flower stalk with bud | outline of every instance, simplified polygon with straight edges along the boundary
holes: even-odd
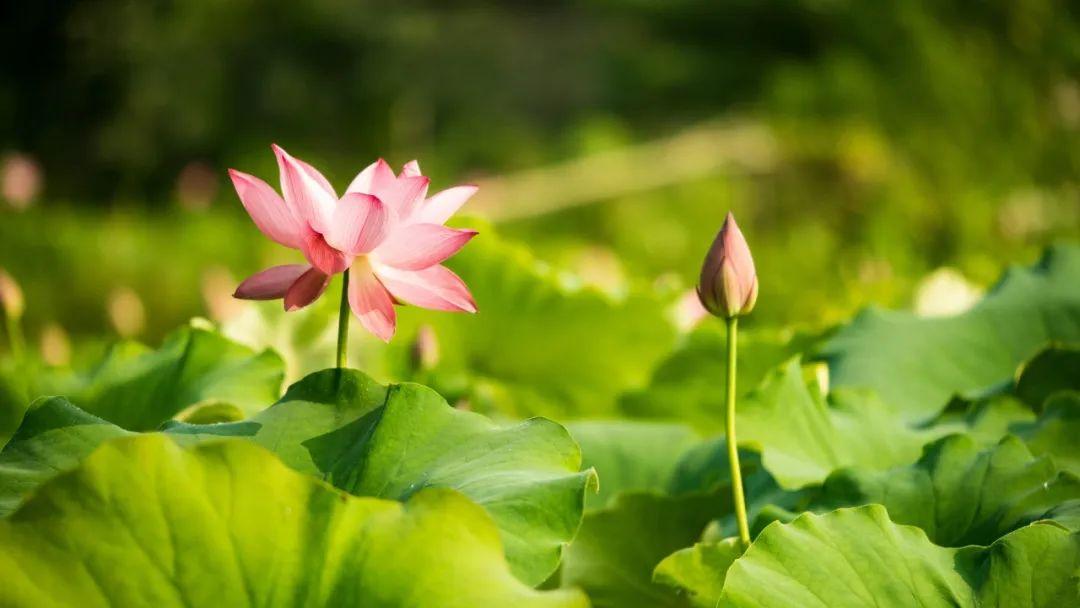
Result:
[[[731,475],[734,507],[738,528],[739,538],[744,550],[749,546],[750,540],[742,478],[738,455],[735,422],[736,402],[737,340],[738,318],[751,312],[755,305],[758,292],[758,282],[751,252],[730,211],[720,231],[709,250],[703,265],[697,291],[701,303],[709,313],[726,320],[727,332],[726,438]]]

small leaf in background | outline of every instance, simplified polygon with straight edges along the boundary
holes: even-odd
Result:
[[[158,434],[107,442],[76,469],[52,480],[12,517],[0,521],[0,567],[5,573],[5,603],[14,606],[68,605],[91,606],[233,606],[357,605],[392,608],[504,606],[585,608],[589,602],[574,590],[536,591],[517,581],[506,566],[496,527],[482,509],[452,490],[429,488],[405,502],[347,496],[314,479],[291,470],[263,449],[243,441],[217,441],[185,450]]]
[[[743,553],[738,538],[732,537],[718,541],[697,543],[693,547],[675,552],[659,563],[653,572],[653,580],[657,583],[676,589],[686,590],[690,597],[690,602],[697,608],[716,608],[716,599],[720,595],[728,568]]]
[[[619,403],[620,412],[630,417],[658,418],[685,422],[704,432],[722,431],[724,415],[724,397],[726,389],[726,337],[723,324],[710,318],[684,338],[682,343],[658,364],[647,387],[622,394]],[[756,330],[751,326],[740,331],[738,348],[739,358],[737,385],[742,394],[755,387],[777,366],[808,349],[818,337],[807,332]]]
[[[517,418],[533,415],[564,417],[578,415],[601,416],[613,412],[619,393],[645,384],[655,363],[668,352],[675,342],[676,330],[665,312],[677,294],[658,294],[633,289],[618,299],[589,287],[569,286],[556,271],[540,263],[525,249],[501,240],[488,230],[447,264],[471,286],[480,311],[475,315],[430,314],[416,309],[401,309],[398,332],[406,339],[387,353],[398,370],[390,376],[407,377],[408,345],[423,324],[429,326],[440,344],[440,362],[433,377],[466,377],[466,397],[480,410]],[[433,387],[450,396],[459,396],[435,382]]]
[[[152,352],[125,342],[117,345],[97,368],[79,380],[73,390],[64,394],[83,409],[130,430],[152,430],[186,407],[210,399],[232,403],[248,413],[256,412],[278,396],[283,375],[281,359],[272,351],[256,352],[226,339],[212,331],[194,326],[180,330],[169,336],[158,350]]]
[[[633,491],[665,491],[670,486],[672,476],[682,456],[687,450],[702,440],[688,425],[627,421],[582,421],[568,424],[567,428],[581,447],[585,466],[595,468],[601,480],[599,494],[586,497],[590,509],[607,506],[617,493]]]
[[[152,350],[137,342],[121,341],[111,346],[103,357],[93,365],[78,370],[36,369],[31,372],[21,396],[0,397],[0,410],[16,410],[21,400],[24,406],[39,396],[63,395],[84,410],[129,430],[141,431],[152,430],[190,406],[211,401],[228,402],[248,415],[259,410],[279,397],[284,372],[281,358],[271,350],[256,352],[226,338],[197,321],[168,335],[160,349]]]

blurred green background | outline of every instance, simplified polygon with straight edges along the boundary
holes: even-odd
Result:
[[[935,288],[961,300],[992,281],[1005,263],[1033,261],[1046,244],[1080,235],[1080,5],[1064,0],[798,1],[606,0],[523,2],[224,1],[57,0],[3,4],[0,141],[0,263],[25,291],[27,341],[61,363],[67,346],[122,335],[153,342],[193,315],[227,320],[248,307],[227,297],[238,280],[274,261],[292,259],[255,230],[229,185],[225,169],[234,167],[278,183],[271,141],[321,168],[340,189],[371,160],[383,156],[396,166],[417,157],[436,189],[471,180],[482,189],[467,209],[490,235],[522,245],[542,264],[619,299],[634,291],[676,292],[693,286],[701,259],[728,208],[734,210],[754,252],[761,281],[760,304],[749,325],[823,327],[841,321],[867,303],[935,308]]]

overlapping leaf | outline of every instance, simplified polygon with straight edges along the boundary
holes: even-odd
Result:
[[[189,408],[205,404],[229,404],[250,415],[278,398],[284,373],[282,360],[271,350],[256,352],[197,324],[192,324],[170,334],[159,349],[152,350],[139,343],[127,341],[115,344],[97,364],[85,371],[65,372],[61,370],[39,371],[22,383],[25,389],[2,400],[17,399],[14,404],[0,403],[0,408],[20,411],[34,398],[45,395],[63,395],[84,410],[129,430],[151,430]]]
[[[1043,411],[1036,421],[1015,424],[1011,429],[1026,441],[1034,454],[1048,455],[1062,468],[1080,477],[1080,409],[1080,392],[1065,391],[1056,394],[1047,399],[1043,406]]]
[[[922,445],[934,435],[934,431],[909,428],[903,424],[888,406],[870,393],[859,391],[834,391],[826,398],[815,383],[805,381],[797,359],[793,359],[770,375],[759,387],[740,401],[737,412],[738,437],[740,445],[752,447],[761,453],[764,466],[783,487],[793,489],[823,480],[834,469],[857,464],[866,468],[882,469],[916,460]]]
[[[4,572],[4,605],[23,607],[50,605],[109,606],[304,606],[357,605],[394,608],[502,606],[583,607],[588,603],[580,593],[566,590],[538,592],[519,582],[507,568],[496,527],[482,509],[452,490],[426,489],[405,502],[347,496],[316,480],[289,469],[265,450],[243,441],[217,441],[186,450],[158,434],[118,439],[101,447],[74,470],[53,479],[12,517],[0,521],[0,571]]]
[[[689,427],[671,424],[627,421],[574,424],[570,428],[581,437],[586,460],[598,469],[602,488],[611,480],[603,506],[586,514],[580,532],[567,551],[562,570],[563,583],[585,588],[596,606],[623,607],[686,606],[686,598],[652,581],[652,568],[674,548],[684,547],[700,539],[708,526],[719,534],[735,529],[732,513],[729,464],[724,440],[697,441]],[[755,515],[763,505],[774,502],[791,506],[802,498],[800,493],[783,491],[762,467],[757,453],[742,451],[741,461],[749,511]]]
[[[895,524],[880,504],[851,509],[842,509],[821,515],[805,514],[788,524],[773,523],[760,534],[745,554],[732,562],[720,546],[694,548],[670,558],[658,568],[658,580],[684,587],[700,606],[791,608],[854,608],[868,605],[946,607],[1008,606],[1018,608],[1053,608],[1080,603],[1075,573],[1080,565],[1080,536],[1052,522],[1040,522],[1018,529],[985,547],[946,548],[933,544],[919,528]]]
[[[810,509],[822,510],[876,503],[885,506],[894,522],[921,527],[934,543],[945,546],[987,545],[1012,530],[1037,520],[1055,517],[1053,510],[1069,502],[1080,505],[1080,480],[1075,475],[1059,472],[1050,458],[1034,458],[1021,440],[1010,436],[991,448],[983,449],[969,436],[954,435],[929,444],[917,463],[884,471],[868,471],[856,468],[841,470],[830,475]]]
[[[829,362],[832,386],[872,388],[909,421],[922,421],[936,415],[954,394],[976,391],[1012,377],[1020,363],[1051,342],[1080,342],[1080,246],[1060,246],[1049,249],[1040,262],[1031,268],[1012,268],[977,307],[954,317],[922,318],[906,313],[872,309],[861,314],[825,343],[821,353]]]

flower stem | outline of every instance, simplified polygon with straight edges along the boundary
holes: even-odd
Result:
[[[21,362],[25,353],[25,342],[19,317],[18,319],[15,315],[7,314],[0,310],[0,315],[3,315],[5,319],[10,349],[12,357],[16,362]]]
[[[342,273],[342,289],[339,313],[336,366],[339,370],[345,368],[347,364],[347,347],[350,310],[348,302],[349,274],[349,268]]]
[[[726,440],[731,473],[733,499],[740,540],[744,550],[749,547],[750,540],[741,471],[739,461],[735,429],[737,338],[738,316],[727,317],[727,363],[726,404]]]

